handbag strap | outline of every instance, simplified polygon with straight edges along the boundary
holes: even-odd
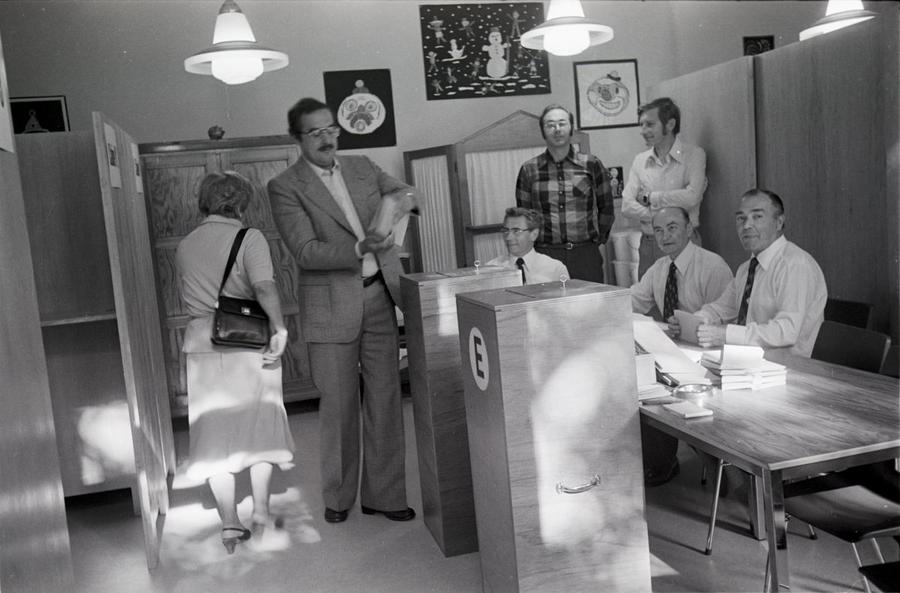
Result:
[[[238,232],[235,238],[230,251],[225,269],[219,289],[219,295],[221,295],[225,284],[229,276],[245,235],[249,229],[247,228],[241,228]]]

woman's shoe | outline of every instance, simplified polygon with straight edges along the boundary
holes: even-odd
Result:
[[[221,538],[224,547],[229,555],[233,554],[237,543],[247,541],[251,536],[251,531],[242,527],[223,527]]]

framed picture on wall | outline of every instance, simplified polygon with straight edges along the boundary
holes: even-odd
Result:
[[[341,133],[338,146],[342,149],[369,148],[396,145],[395,119],[392,95],[390,69],[372,69],[323,72],[326,103],[334,110]]]
[[[577,123],[579,130],[626,127],[638,125],[637,109],[640,105],[637,60],[633,59],[624,60],[579,62],[573,63],[574,71]]]
[[[10,103],[14,134],[31,133],[62,132],[69,131],[69,121],[65,96],[46,96],[44,97],[27,97],[11,98]]]
[[[503,97],[551,93],[549,64],[546,52],[528,49],[521,45],[521,34],[544,22],[544,2],[493,2],[489,3],[460,3],[424,4],[419,6],[422,56],[424,67],[424,86],[427,100]]]

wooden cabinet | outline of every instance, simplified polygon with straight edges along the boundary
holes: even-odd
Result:
[[[187,408],[186,361],[181,349],[185,329],[189,320],[179,297],[175,265],[175,254],[179,241],[197,226],[202,219],[197,206],[197,192],[201,181],[208,173],[225,170],[235,170],[250,179],[255,189],[255,195],[244,218],[245,224],[261,230],[269,241],[285,319],[291,337],[284,358],[284,395],[286,401],[295,401],[319,396],[311,382],[306,347],[301,335],[296,290],[297,268],[291,255],[281,240],[272,218],[266,191],[266,183],[297,160],[300,155],[299,148],[289,135],[217,141],[193,141],[157,144],[141,144],[140,149],[148,208],[149,227],[157,280],[159,304],[163,327],[166,372],[168,389],[173,415],[186,415]]]

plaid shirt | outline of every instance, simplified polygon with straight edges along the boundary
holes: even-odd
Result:
[[[542,212],[544,223],[539,242],[555,244],[570,242],[576,243],[590,241],[605,244],[614,220],[614,208],[608,171],[595,155],[576,153],[571,146],[568,156],[557,164],[547,150],[526,162],[520,168],[516,186],[516,200],[519,207],[529,208]]]

